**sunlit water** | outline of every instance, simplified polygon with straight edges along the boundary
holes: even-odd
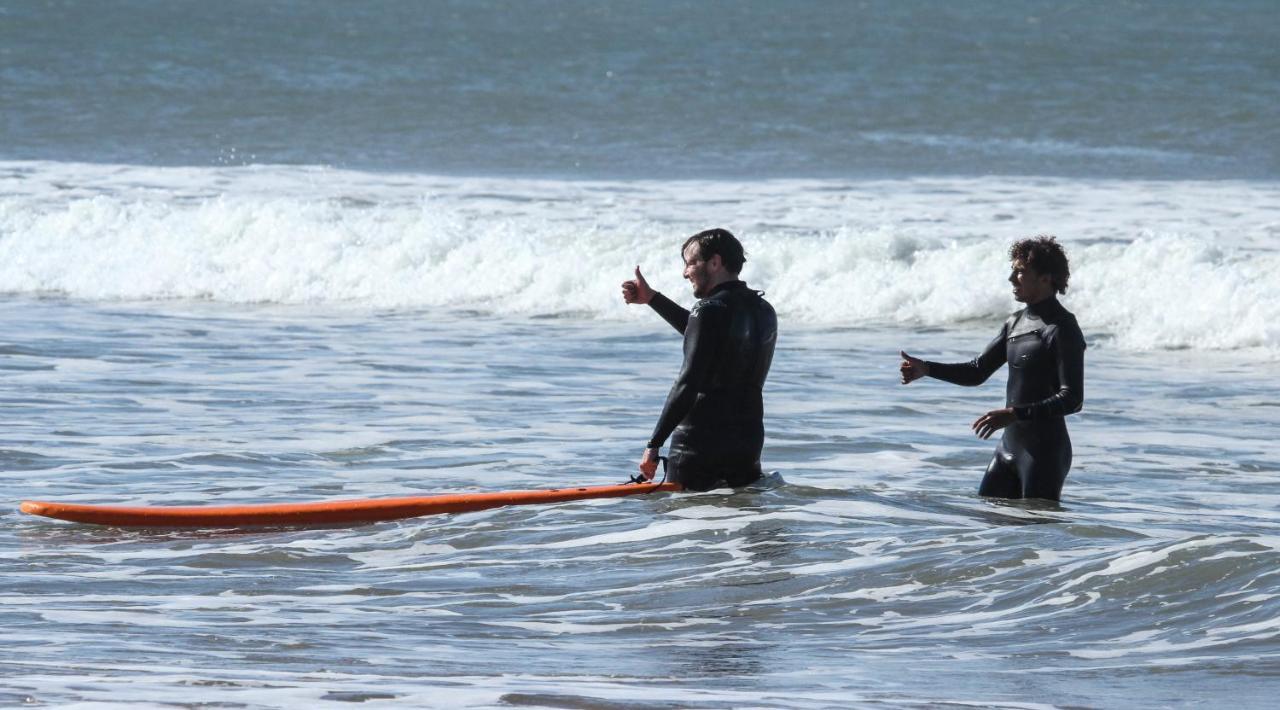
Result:
[[[559,504],[317,530],[139,531],[82,526],[20,515],[18,499],[184,504],[315,500],[620,482],[630,474],[679,359],[679,338],[655,318],[628,323],[511,319],[461,313],[203,304],[104,304],[12,297],[0,303],[5,330],[0,391],[7,418],[0,469],[8,504],[0,531],[0,702],[256,707],[382,700],[425,706],[626,707],[810,707],[944,704],[1163,707],[1210,701],[1262,708],[1280,687],[1280,484],[1276,483],[1277,365],[1266,357],[1219,353],[1088,351],[1085,411],[1070,421],[1077,457],[1060,507],[984,501],[974,491],[993,445],[971,438],[967,424],[1003,397],[1003,373],[974,391],[927,381],[904,388],[896,383],[896,349],[959,358],[976,352],[997,324],[924,330],[785,328],[766,394],[769,479],[752,489]]]
[[[1280,692],[1280,450],[1280,158],[1275,1],[1089,3],[573,2],[183,3],[0,2],[0,483],[0,705],[167,707],[726,707],[1269,707]],[[676,259],[684,236],[717,225],[738,233],[750,253],[744,277],[777,307],[783,332],[766,393],[768,478],[751,490],[568,503],[328,529],[146,532],[73,525],[18,514],[21,499],[168,505],[300,501],[620,483],[631,474],[679,362],[680,339],[650,313],[621,305],[617,286],[639,263],[655,286],[689,304]],[[1011,240],[1047,231],[1066,244],[1074,273],[1065,301],[1088,335],[1085,411],[1069,419],[1076,457],[1061,506],[998,503],[975,496],[994,443],[974,440],[968,423],[1002,401],[1004,372],[980,389],[896,382],[896,351],[958,361],[976,354],[1014,307],[1004,283]]]

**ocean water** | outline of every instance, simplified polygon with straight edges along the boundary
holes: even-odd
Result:
[[[7,416],[0,445],[0,706],[705,708],[1271,706],[1280,686],[1280,168],[1277,3],[409,3],[0,3],[0,404]],[[750,252],[743,278],[766,293],[781,317],[779,349],[766,390],[766,480],[746,490],[591,501],[322,529],[147,531],[78,526],[19,514],[21,499],[168,505],[301,501],[616,483],[630,476],[680,360],[680,338],[645,308],[624,306],[617,286],[639,266],[654,286],[688,305],[677,248],[686,235],[712,225],[734,230]],[[979,352],[1011,309],[1005,250],[1017,237],[1054,232],[1072,256],[1071,308],[1087,337],[1085,410],[1069,419],[1076,459],[1060,505],[980,499],[975,490],[994,444],[973,438],[968,423],[1003,400],[1003,371],[981,388],[897,383],[897,351],[959,361]]]
[[[363,3],[228,0],[221,2],[118,0],[105,5],[80,0],[0,3],[0,87],[5,157],[157,165],[319,164],[358,169],[576,177],[898,176],[904,174],[1002,174],[1198,178],[1275,178],[1280,172],[1280,58],[1275,51],[1280,8],[1273,0],[1076,2],[887,2],[657,1],[529,0],[383,1]]]

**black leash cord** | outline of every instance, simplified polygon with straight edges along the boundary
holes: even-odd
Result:
[[[665,456],[659,456],[658,459],[661,462],[663,470],[663,479],[656,485],[660,486],[665,483],[668,475],[668,458]],[[637,474],[629,478],[629,483],[638,484],[651,484],[653,481],[644,479],[643,474]],[[658,490],[656,486],[653,490]]]

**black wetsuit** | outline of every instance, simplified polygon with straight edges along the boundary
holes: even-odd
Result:
[[[671,436],[668,477],[692,490],[707,490],[723,485],[744,486],[761,477],[760,456],[764,439],[762,390],[773,356],[776,340],[776,315],[771,305],[740,280],[720,284],[689,312],[660,294],[655,294],[649,305],[684,336],[684,363],[668,396],[648,447],[660,447]]]
[[[1072,448],[1064,417],[1081,410],[1083,399],[1083,357],[1086,343],[1075,318],[1053,297],[1013,314],[984,352],[971,362],[960,364],[928,363],[930,376],[955,384],[972,386],[984,383],[1002,364],[1010,364],[1005,405],[1012,407],[1018,419],[1006,428],[978,492],[989,497],[1059,499],[1061,489],[1072,463]]]

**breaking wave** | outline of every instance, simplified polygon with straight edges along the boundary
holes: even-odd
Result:
[[[784,319],[812,325],[948,325],[998,317],[1016,308],[1006,283],[1007,244],[1018,236],[1055,231],[1072,258],[1073,285],[1065,300],[1093,339],[1126,349],[1280,349],[1280,253],[1272,245],[1280,231],[1280,187],[1270,183],[1169,183],[1020,178],[957,178],[885,181],[589,182],[357,173],[307,167],[155,168],[47,163],[0,163],[0,293],[96,300],[204,299],[230,303],[329,304],[372,308],[465,309],[516,317],[556,315],[610,319],[639,317],[620,303],[618,285],[639,263],[655,287],[689,301],[676,252],[686,234],[715,224],[738,231],[751,255],[743,278],[767,292]]]

